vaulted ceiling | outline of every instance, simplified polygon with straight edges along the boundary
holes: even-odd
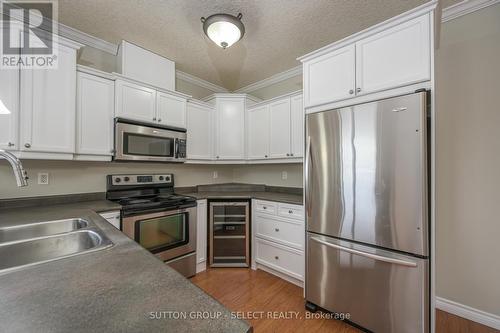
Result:
[[[59,20],[67,25],[110,42],[117,44],[124,39],[142,46],[175,61],[178,69],[219,85],[232,91],[298,65],[295,58],[422,4],[428,0],[209,0],[59,0]],[[244,38],[227,50],[223,50],[214,44],[203,34],[200,17],[220,12],[232,14],[242,13],[246,31]],[[459,1],[457,0],[443,0],[443,8]]]

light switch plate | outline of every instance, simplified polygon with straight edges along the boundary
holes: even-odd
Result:
[[[213,179],[217,179],[218,177],[218,173],[219,172],[215,171],[213,173]]]
[[[282,172],[281,176],[282,180],[287,180],[287,172],[286,171],[282,171]]]

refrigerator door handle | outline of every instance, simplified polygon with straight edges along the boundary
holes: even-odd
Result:
[[[417,267],[417,263],[409,261],[382,256],[353,249],[335,244],[325,241],[315,237],[311,237],[310,239],[315,241],[319,243],[336,249],[354,254],[372,259],[389,263],[399,265],[410,267]]]
[[[309,184],[310,172],[310,162],[311,155],[310,157],[311,151],[311,136],[307,136],[306,146],[305,163],[305,194],[306,216],[310,218],[310,194],[309,192],[310,188]]]

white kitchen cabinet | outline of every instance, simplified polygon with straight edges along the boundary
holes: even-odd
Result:
[[[23,69],[20,76],[21,80],[20,84],[21,90],[20,99],[21,105],[20,150],[27,152],[75,153],[76,87],[76,49],[65,45],[60,44],[58,52],[58,69]]]
[[[269,106],[269,124],[270,128],[269,135],[269,146],[270,158],[286,158],[290,156],[290,133],[291,129],[290,99],[286,98],[271,103]]]
[[[19,69],[1,69],[0,74],[0,149],[11,150],[17,150],[19,145],[18,139],[19,111]]]
[[[269,130],[270,126],[269,121],[269,106],[267,105],[257,107],[248,109],[247,112],[247,157],[249,160],[258,159],[264,159],[269,157]]]
[[[215,108],[207,104],[195,101],[188,101],[187,106],[187,160],[213,160],[213,120],[215,113]]]
[[[156,97],[156,111],[157,109],[156,117],[159,124],[182,128],[186,128],[186,98],[176,96],[163,92],[158,91]]]
[[[304,95],[301,94],[290,97],[291,121],[291,157],[303,157],[304,155],[305,136],[304,135],[304,119],[305,117],[303,105],[303,96]]]
[[[303,205],[299,205],[259,200],[252,200],[252,205],[253,209],[252,216],[252,237],[253,243],[252,268],[265,270],[280,277],[298,285],[302,286],[304,279],[304,264],[305,222]]]
[[[114,100],[114,81],[103,77],[81,72],[77,72],[77,121],[76,154],[80,155],[104,156],[111,157],[113,148]],[[86,159],[82,156],[76,159]]]
[[[132,120],[147,122],[156,122],[156,90],[131,82],[120,79],[115,81],[115,116]]]
[[[355,82],[355,45],[348,45],[348,46],[338,49],[330,53],[325,54],[304,63],[304,97],[306,106],[311,106],[318,105],[349,98],[354,96]]]
[[[245,160],[245,100],[241,98],[222,97],[217,99],[216,108],[216,160]]]
[[[427,14],[378,33],[367,38],[361,40],[356,43],[356,87],[358,95],[365,94],[428,80],[430,80],[430,49],[431,45],[430,38],[430,18]]]
[[[197,273],[206,269],[207,251],[207,200],[198,200],[197,203],[197,249],[196,251]]]

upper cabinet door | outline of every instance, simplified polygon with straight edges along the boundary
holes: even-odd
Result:
[[[247,155],[248,159],[264,159],[269,157],[269,106],[267,105],[258,107],[247,110]]]
[[[304,136],[304,117],[303,96],[301,95],[291,96],[291,153],[292,157],[303,157],[304,153],[304,147],[305,143]]]
[[[157,121],[161,124],[175,127],[186,128],[186,99],[181,97],[171,95],[167,93],[161,92],[157,92]]]
[[[430,80],[430,21],[429,14],[427,14],[371,36],[356,43],[357,94],[364,94],[398,87],[424,81]]]
[[[2,69],[0,75],[0,149],[13,150],[19,150],[18,137],[19,109],[19,70],[13,69]]]
[[[355,82],[355,45],[349,45],[304,63],[304,89],[305,107],[313,106],[350,98],[354,96]]]
[[[200,105],[191,102],[187,102],[187,158],[193,160],[209,160],[213,159],[213,118],[215,111],[213,108]]]
[[[114,81],[85,73],[77,73],[77,126],[76,149],[76,154],[103,155],[112,155],[113,136],[114,92]]]
[[[150,122],[156,122],[156,90],[122,80],[117,80],[115,83],[115,116],[139,121]]]
[[[76,50],[59,44],[58,65],[57,69],[22,69],[21,74],[21,125],[22,131],[21,150],[37,152],[75,153],[76,77]]]
[[[245,101],[241,98],[219,98],[216,103],[217,105],[217,119],[216,126],[217,130],[216,155],[216,159],[223,160],[241,160],[245,159]]]
[[[291,152],[290,141],[291,136],[290,131],[291,123],[290,118],[290,99],[286,98],[272,103],[269,106],[270,140],[269,149],[271,158],[284,158],[289,157]]]

